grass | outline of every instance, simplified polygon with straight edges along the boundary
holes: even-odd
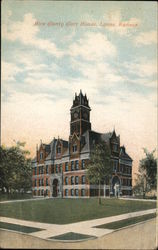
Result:
[[[80,240],[90,238],[96,238],[93,236],[82,234],[70,232],[68,233],[67,233],[60,235],[48,238],[50,239],[65,240],[75,240],[73,241],[77,240]]]
[[[26,233],[32,233],[34,232],[44,230],[42,229],[36,228],[24,226],[14,224],[2,222],[0,222],[0,228],[5,229],[16,231]]]
[[[113,229],[120,229],[120,228],[128,226],[134,224],[147,220],[151,219],[156,217],[156,214],[154,213],[152,214],[150,214],[136,217],[132,218],[126,219],[123,220],[110,223],[104,224],[101,225],[96,227],[97,228]]]
[[[21,193],[20,194],[18,193],[14,193],[10,194],[4,193],[0,193],[0,201],[14,200],[27,199],[33,198],[32,194],[28,194],[24,193],[25,194]]]
[[[128,200],[110,199],[102,199],[102,203],[100,206],[98,203],[98,199],[94,198],[92,199],[88,199],[56,199],[36,200],[32,201],[32,200],[23,202],[1,203],[0,206],[0,216],[9,217],[26,220],[36,221],[38,222],[60,224],[65,224],[94,219],[112,216],[121,214],[143,210],[149,209],[156,208],[156,203],[148,201],[145,202],[141,201]]]

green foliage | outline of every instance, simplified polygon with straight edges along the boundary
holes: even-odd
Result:
[[[156,189],[157,183],[157,177],[156,179],[157,173],[157,161],[154,155],[155,150],[151,151],[153,152],[148,152],[147,149],[144,148],[145,158],[141,159],[139,165],[139,172],[137,175],[136,184],[133,190],[135,194],[142,194],[145,196],[146,193],[154,189]]]
[[[30,151],[24,150],[25,143],[23,142],[17,142],[15,146],[9,147],[1,146],[0,149],[0,155],[1,159],[0,166],[0,187],[4,192],[6,189],[7,193],[8,193],[16,191],[21,191],[25,192],[31,188],[31,159],[27,157],[30,153],[28,152]]]
[[[101,202],[100,197],[100,184],[110,177],[112,174],[112,169],[110,155],[110,149],[106,143],[104,142],[102,142],[96,145],[95,146],[92,152],[90,157],[90,161],[88,165],[87,166],[87,177],[92,184],[99,184],[99,203]]]

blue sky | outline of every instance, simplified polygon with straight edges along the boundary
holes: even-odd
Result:
[[[41,139],[48,142],[55,136],[60,136],[67,140],[69,133],[69,124],[70,116],[69,112],[75,92],[83,91],[87,93],[92,109],[91,120],[93,129],[102,132],[110,131],[116,126],[116,132],[121,133],[122,143],[126,145],[129,152],[138,163],[142,153],[142,147],[146,147],[152,150],[156,145],[156,123],[157,99],[156,90],[157,86],[156,79],[157,67],[156,63],[157,45],[157,9],[156,2],[97,2],[39,1],[6,1],[2,1],[2,142],[9,145],[14,140],[25,140],[29,149],[34,153],[36,144]],[[87,23],[94,26],[80,26],[81,22]],[[58,25],[50,26],[50,22],[58,23]],[[68,22],[77,24],[72,26],[67,26]],[[39,26],[39,22],[44,24]],[[34,24],[38,21],[38,25]]]

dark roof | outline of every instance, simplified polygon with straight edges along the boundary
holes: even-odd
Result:
[[[124,146],[121,146],[120,149],[120,158],[122,159],[126,159],[132,161],[132,159],[126,152],[126,150]]]
[[[87,98],[86,93],[84,96],[81,89],[79,94],[78,96],[75,92],[75,99],[73,100],[73,104],[71,108],[73,108],[80,105],[83,105],[89,108],[90,108],[89,105],[89,100]]]

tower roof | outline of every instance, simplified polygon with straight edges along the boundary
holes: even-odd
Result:
[[[82,105],[82,106],[86,106],[86,107],[90,108],[89,105],[89,100],[87,98],[86,93],[84,96],[81,89],[79,94],[78,96],[76,92],[75,95],[75,97],[73,101],[73,104],[71,108],[72,108]]]

